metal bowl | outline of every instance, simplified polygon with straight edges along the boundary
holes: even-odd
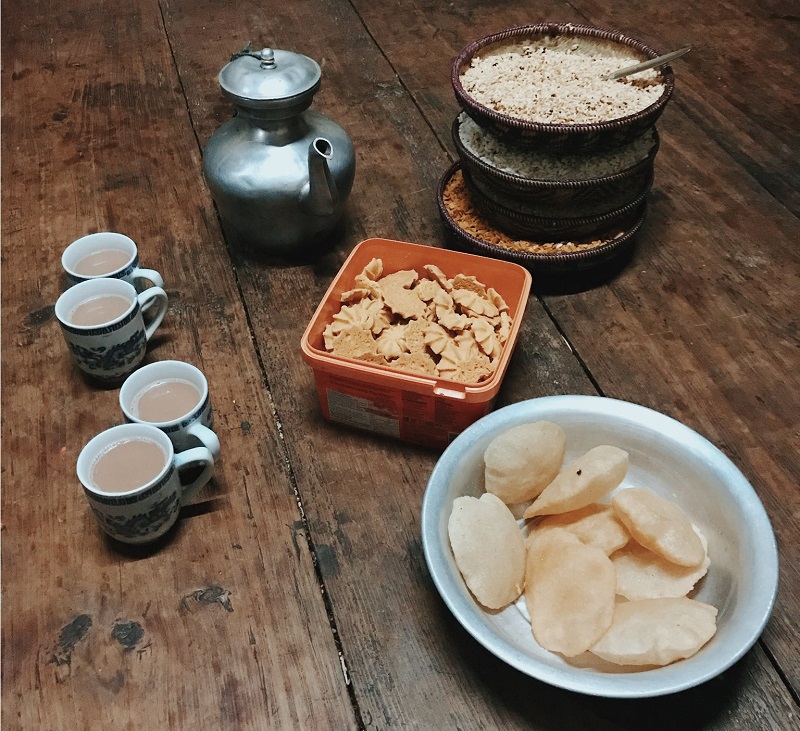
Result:
[[[433,582],[453,615],[479,643],[511,666],[532,677],[557,687],[590,695],[619,698],[639,698],[671,694],[700,684],[722,673],[745,654],[758,639],[772,613],[778,586],[778,557],[774,533],[764,507],[747,479],[719,449],[692,429],[663,414],[632,403],[594,396],[553,396],[516,403],[483,417],[458,436],[443,453],[430,476],[423,499],[421,524],[424,553]],[[566,462],[595,446],[608,443],[629,451],[630,466],[623,486],[644,486],[680,503],[707,537],[711,567],[691,595],[718,608],[716,635],[695,656],[661,668],[632,672],[572,666],[559,656],[542,649],[533,638],[528,621],[514,604],[498,613],[486,613],[472,598],[457,568],[449,544],[447,525],[454,498],[463,495],[477,496],[483,491],[484,451],[493,438],[513,425],[545,419],[560,424],[567,433]]]
[[[626,144],[653,127],[668,103],[674,90],[674,74],[669,66],[663,67],[660,72],[665,87],[659,98],[647,107],[633,114],[602,122],[577,124],[545,123],[523,119],[498,112],[478,102],[467,93],[461,82],[462,71],[469,65],[475,55],[492,47],[501,47],[517,40],[564,36],[577,39],[588,38],[620,45],[634,51],[643,60],[657,57],[659,53],[638,40],[614,31],[584,25],[548,23],[517,26],[481,38],[467,45],[459,54],[452,66],[451,79],[456,98],[461,107],[481,126],[507,141],[544,150],[575,152],[588,152],[606,149]]]
[[[654,161],[660,145],[660,139],[656,129],[652,129],[652,144],[645,157],[628,167],[613,173],[591,178],[561,180],[525,177],[505,171],[471,151],[460,137],[463,112],[454,120],[451,131],[454,144],[464,170],[474,185],[488,198],[507,208],[514,208],[533,216],[556,218],[571,218],[603,215],[624,207],[638,199],[652,186],[654,171]]]

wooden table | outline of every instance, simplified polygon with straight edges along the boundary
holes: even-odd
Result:
[[[2,30],[2,583],[2,728],[15,729],[490,729],[797,728],[800,687],[800,460],[798,321],[800,210],[800,112],[796,65],[800,34],[795,5],[788,0],[709,3],[696,0],[493,2],[295,0],[283,3],[195,0],[73,0],[57,3],[4,3]],[[741,661],[717,678],[677,697],[614,702],[554,689],[508,668],[471,639],[450,614],[431,583],[420,543],[420,503],[438,453],[331,425],[322,420],[310,370],[300,358],[300,334],[341,263],[355,244],[373,235],[443,246],[446,238],[436,208],[436,183],[454,157],[448,130],[458,110],[450,84],[450,65],[461,47],[489,31],[540,20],[584,22],[626,31],[664,52],[690,43],[695,50],[676,64],[677,90],[658,127],[662,138],[648,217],[633,260],[617,278],[589,291],[565,295],[532,294],[498,405],[551,394],[598,394],[637,402],[680,419],[715,442],[749,477],[769,513],[779,542],[781,581],[776,609],[761,639]],[[199,365],[209,379],[222,451],[214,480],[185,511],[170,538],[152,549],[126,549],[103,539],[74,475],[77,455],[90,436],[120,421],[116,390],[91,387],[71,365],[52,308],[63,285],[59,254],[71,240],[98,229],[122,231],[138,241],[143,263],[164,273],[170,308],[147,359],[179,358]],[[216,84],[217,71],[247,42],[304,52],[322,64],[324,84],[313,105],[349,130],[359,165],[340,242],[313,265],[266,264],[249,259],[225,234],[201,174],[201,148],[233,111]]]

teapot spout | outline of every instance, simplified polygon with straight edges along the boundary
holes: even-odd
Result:
[[[301,193],[301,204],[308,213],[319,216],[328,216],[333,214],[339,198],[337,188],[329,167],[328,162],[333,156],[333,147],[330,141],[322,137],[317,137],[310,144],[308,150],[308,165],[309,179]]]

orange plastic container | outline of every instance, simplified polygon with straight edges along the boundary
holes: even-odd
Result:
[[[414,443],[443,448],[460,432],[492,409],[516,342],[531,286],[531,274],[515,263],[440,248],[373,237],[362,242],[355,247],[331,284],[305,331],[301,341],[303,358],[313,368],[322,414],[327,420]],[[512,320],[511,332],[491,378],[474,386],[336,356],[324,350],[323,331],[341,307],[340,294],[353,288],[354,279],[374,257],[382,260],[384,275],[407,269],[420,269],[427,264],[436,264],[449,279],[457,274],[472,275],[488,287],[494,288],[507,302]]]

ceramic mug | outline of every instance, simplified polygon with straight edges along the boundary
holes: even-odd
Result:
[[[83,372],[99,381],[117,382],[132,372],[144,358],[148,342],[160,324],[166,311],[168,302],[166,291],[159,287],[152,287],[138,294],[132,284],[119,279],[99,278],[79,283],[65,291],[59,298],[55,306],[55,313],[74,361]],[[149,305],[150,320],[146,326],[141,311]]]
[[[134,544],[146,543],[164,535],[177,520],[179,511],[212,476],[214,462],[212,454],[204,447],[196,447],[176,454],[171,441],[160,429],[148,424],[123,424],[106,430],[92,438],[81,451],[77,461],[77,474],[96,519],[106,533],[118,541]],[[181,484],[181,474],[192,468],[200,467],[202,472],[185,486]],[[133,449],[132,453],[125,455],[126,449]]]
[[[123,234],[111,232],[101,232],[84,236],[72,242],[62,253],[61,261],[71,285],[88,280],[103,277],[121,279],[133,285],[141,292],[144,288],[144,281],[149,280],[155,286],[163,288],[165,284],[160,273],[152,269],[139,267],[138,249],[134,241]]]
[[[184,361],[166,360],[149,363],[131,374],[122,385],[119,396],[120,406],[128,422],[152,424],[168,435],[176,450],[180,451],[201,444],[209,449],[215,458],[219,455],[220,445],[217,435],[212,431],[213,417],[207,380],[199,369]]]

